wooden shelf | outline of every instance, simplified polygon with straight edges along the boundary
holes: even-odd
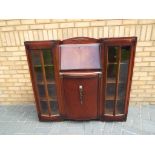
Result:
[[[50,64],[52,65],[44,65],[44,67],[53,67],[55,65]],[[34,67],[42,67],[42,65],[34,65]]]
[[[112,83],[116,84],[116,80],[114,79],[107,79],[106,83]],[[124,83],[126,82],[120,81],[117,83]]]
[[[115,96],[106,96],[106,100],[114,100],[115,98]]]
[[[106,113],[105,112],[104,116],[109,116],[114,117],[114,115],[109,113],[110,114]],[[124,114],[115,114],[115,116],[124,116]]]
[[[56,97],[52,98],[54,97],[49,97],[48,100],[51,101],[57,101]],[[47,101],[46,97],[40,97],[40,101]]]
[[[106,96],[106,99],[104,100],[111,100],[115,101],[115,96]],[[119,97],[117,97],[116,100],[121,100],[121,98]]]
[[[55,65],[50,64],[52,65],[46,65],[45,63],[44,67],[53,67]]]
[[[54,80],[49,80],[48,79],[47,84],[56,84]],[[44,81],[39,81],[41,82],[37,82],[37,84],[42,85],[44,85]]]
[[[107,63],[110,65],[114,64],[115,65],[119,64],[117,63]],[[122,64],[126,64],[127,65],[129,63],[118,63],[121,65]]]
[[[116,107],[116,108],[115,112],[116,110],[115,116],[119,116],[124,115],[124,111],[122,114],[120,110],[120,109]],[[112,109],[106,109],[105,113],[106,111],[105,115],[108,115],[111,116],[109,115],[114,116],[113,113]]]
[[[108,79],[108,77],[106,83],[116,83],[116,80],[114,79]]]
[[[56,84],[54,80],[49,80],[48,79],[47,84]]]

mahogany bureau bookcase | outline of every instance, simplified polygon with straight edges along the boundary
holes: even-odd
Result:
[[[70,120],[87,120],[96,119],[104,121],[125,121],[127,117],[133,69],[134,63],[135,51],[137,39],[136,37],[108,38],[101,38],[99,39],[83,37],[77,37],[64,40],[32,41],[26,41],[25,45],[27,57],[35,99],[38,116],[40,121],[58,121],[67,119]]]

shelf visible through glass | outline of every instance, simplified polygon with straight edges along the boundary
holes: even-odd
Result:
[[[48,100],[51,101],[57,101],[56,97],[48,97]],[[47,98],[45,97],[40,97],[40,101],[47,101]]]
[[[116,83],[116,79],[112,78],[107,78],[106,84],[107,83]],[[118,83],[125,83],[122,81],[118,81]]]
[[[110,95],[112,96],[106,96],[106,100],[115,100],[115,95]],[[120,97],[116,97],[116,100],[121,100],[121,98]]]
[[[55,84],[55,81],[53,80],[47,80],[47,84]],[[42,85],[44,85],[44,81],[41,81],[37,82],[37,84]]]
[[[44,65],[44,67],[53,67],[55,65],[49,64],[48,65]],[[34,65],[34,67],[42,67],[42,65]]]

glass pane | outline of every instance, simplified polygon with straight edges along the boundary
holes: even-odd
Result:
[[[56,85],[54,84],[49,84],[48,87],[48,93],[51,98],[56,99]]]
[[[108,64],[107,73],[107,80],[115,80],[116,79],[117,71],[117,65],[115,64]]]
[[[130,58],[130,46],[123,46],[121,49],[121,63],[128,63]]]
[[[48,109],[47,102],[46,101],[42,101],[40,102],[41,106],[41,110],[42,114],[48,114]]]
[[[51,51],[48,49],[44,49],[43,52],[44,63],[45,65],[49,65],[53,64],[52,59]]]
[[[115,96],[115,89],[116,85],[114,84],[107,84],[107,96]]]
[[[109,48],[108,46],[108,62],[111,63],[116,63],[118,59],[118,47],[114,46],[110,46]]]
[[[119,114],[124,114],[125,105],[124,102],[125,104],[124,100],[120,100],[122,101],[118,100],[116,106],[116,115]]]
[[[38,82],[43,82],[43,77],[42,70],[41,66],[39,67],[34,67],[35,75],[36,73],[36,78]]]
[[[35,76],[36,74],[36,79],[38,82],[42,82],[43,80],[42,70],[41,66],[40,53],[37,51],[33,51],[31,52],[32,58],[32,63],[34,68]]]
[[[126,82],[128,74],[128,64],[120,64],[120,70],[119,77],[119,81]]]
[[[113,115],[114,101],[106,101],[105,106],[105,114],[109,114]]]
[[[57,101],[51,101],[50,103],[52,114],[55,114],[53,115],[59,114],[58,109],[58,105]]]
[[[124,82],[123,84],[119,84],[118,87],[118,98],[123,99],[125,98],[126,86],[126,84]]]
[[[46,76],[47,82],[49,81],[53,81],[54,79],[54,66],[46,66],[45,69]]]
[[[45,90],[44,85],[38,85],[39,96],[44,98],[45,96]]]
[[[39,65],[41,65],[40,56],[39,52],[37,51],[32,51],[32,62],[34,66]]]

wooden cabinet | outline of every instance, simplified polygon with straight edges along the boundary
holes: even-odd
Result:
[[[97,119],[111,121],[121,121],[126,120],[127,116],[131,83],[133,68],[135,51],[136,41],[136,37],[116,38],[105,38],[97,39],[83,37],[79,38],[73,38],[61,41],[37,41],[25,42],[26,51],[27,55],[33,88],[39,120],[43,121],[46,120],[62,120],[66,119],[75,120],[84,120]]]

